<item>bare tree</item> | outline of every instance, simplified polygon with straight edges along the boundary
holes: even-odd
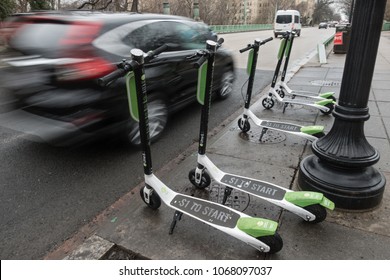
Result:
[[[340,8],[340,11],[347,16],[348,19],[352,18],[351,17],[351,11],[352,5],[354,0],[337,0],[337,3]]]
[[[140,7],[140,8],[142,12],[155,13],[162,13],[163,11],[163,3],[161,3],[166,1],[156,0],[149,0],[147,1],[142,1]]]
[[[133,0],[131,8],[131,12],[138,12],[138,7],[139,1],[137,0]]]
[[[107,1],[101,0],[92,0],[90,1],[86,1],[81,4],[77,9],[82,9],[85,7],[89,6],[91,10],[103,10],[107,9],[107,8],[112,2],[112,0]]]
[[[303,25],[307,25],[310,24],[311,16],[311,11],[309,11],[308,3],[306,2],[301,2],[294,8],[299,11],[301,16],[301,22]]]
[[[171,13],[175,15],[179,15],[192,18],[193,16],[193,0],[171,0],[170,3]]]
[[[332,0],[320,0],[316,3],[315,8],[313,14],[313,21],[314,23],[318,23],[322,21],[327,21],[333,19],[334,12],[330,5],[334,3],[334,1]]]
[[[390,0],[389,2],[388,0],[386,5],[384,18],[386,21],[390,21]]]

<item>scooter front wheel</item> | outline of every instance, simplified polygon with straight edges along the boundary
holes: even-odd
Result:
[[[318,204],[312,204],[314,205],[310,205],[303,208],[311,213],[316,216],[315,220],[309,221],[306,222],[314,224],[319,223],[325,220],[327,216],[327,213],[326,208]]]
[[[257,239],[266,244],[270,247],[270,251],[267,253],[273,254],[279,252],[283,247],[283,241],[279,234],[277,233],[276,233],[273,235],[258,237]]]
[[[240,118],[238,121],[238,125],[241,130],[245,133],[249,131],[250,129],[250,124],[248,120],[246,119],[245,118],[243,126],[242,123],[243,118]]]
[[[152,191],[149,198],[149,202],[148,203],[145,199],[144,193],[144,189],[147,187],[144,187],[140,189],[140,195],[144,203],[148,205],[148,207],[149,207],[154,210],[158,209],[161,205],[161,200],[157,193],[156,192],[152,190]]]
[[[275,103],[273,99],[269,97],[266,98],[265,97],[262,101],[262,104],[265,109],[271,109],[274,105]]]
[[[200,182],[201,183],[197,183],[195,179],[196,168],[195,170],[195,168],[190,171],[188,176],[190,181],[196,188],[203,189],[209,186],[211,182],[211,179],[209,174],[205,171],[202,172],[202,176]]]

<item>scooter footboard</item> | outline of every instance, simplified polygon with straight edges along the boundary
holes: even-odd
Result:
[[[275,200],[283,200],[286,192],[288,192],[282,188],[272,184],[262,181],[244,177],[239,176],[230,174],[226,174],[222,177],[221,181],[224,185],[229,186],[236,189],[240,189],[245,192],[249,193],[253,195]]]
[[[281,122],[269,121],[264,120],[261,122],[261,126],[272,129],[274,129],[289,132],[293,132],[300,133],[302,128],[302,126],[288,123]]]
[[[223,227],[230,228],[235,228],[239,219],[242,218],[240,214],[227,207],[205,200],[198,199],[193,197],[179,194],[177,194],[170,203],[171,206],[182,212],[190,215],[207,223]]]
[[[254,218],[230,208],[219,204],[194,197],[180,194],[176,194],[170,203],[171,207],[185,214],[203,222],[244,242],[262,252],[268,252],[273,249],[267,244],[258,239],[259,238],[265,236],[273,236],[276,232],[279,223],[270,220],[258,218]]]

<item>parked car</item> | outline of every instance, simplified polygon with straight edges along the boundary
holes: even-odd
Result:
[[[155,141],[163,133],[168,121],[168,116],[196,101],[197,70],[193,67],[196,57],[189,59],[197,50],[205,48],[207,39],[217,40],[216,34],[211,31],[207,25],[184,17],[155,14],[114,14],[86,12],[62,13],[19,16],[6,31],[6,49],[0,55],[3,59],[0,68],[0,83],[3,93],[12,96],[14,100],[13,110],[0,116],[0,125],[28,134],[39,140],[58,146],[66,146],[95,139],[99,136],[125,137],[130,143],[136,145],[140,144],[138,124],[130,120],[124,78],[119,79],[108,88],[99,86],[96,79],[113,71],[116,63],[130,56],[131,48],[139,48],[145,52],[155,49],[165,43],[171,43],[174,47],[160,54],[158,60],[152,61],[146,65],[146,74],[151,141]],[[220,47],[216,56],[214,79],[214,96],[224,100],[231,94],[235,76],[233,59],[231,53]]]
[[[339,23],[336,21],[330,21],[332,22],[328,22],[328,27],[332,28],[337,27],[335,26]]]
[[[329,28],[328,27],[328,24],[325,22],[321,22],[318,27],[320,29],[324,28],[325,29]]]

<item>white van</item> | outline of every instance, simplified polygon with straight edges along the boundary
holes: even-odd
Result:
[[[274,28],[274,35],[277,39],[278,35],[282,35],[285,31],[292,31],[296,32],[296,36],[300,36],[301,30],[301,22],[300,15],[299,11],[295,10],[278,10],[275,17]]]

